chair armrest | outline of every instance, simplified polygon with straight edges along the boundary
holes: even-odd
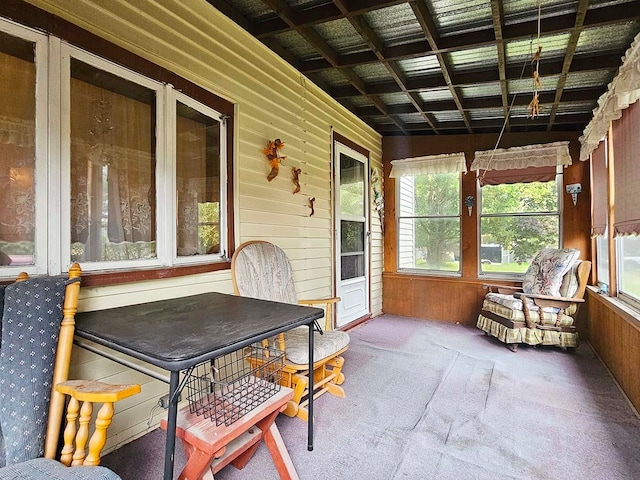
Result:
[[[85,380],[72,380],[59,383],[55,387],[57,391],[63,394],[68,395],[82,402],[102,403],[106,402],[113,403],[138,393],[140,393],[141,389],[140,385],[135,384],[125,385],[119,385],[107,384],[102,382]]]
[[[111,423],[114,412],[113,403],[139,393],[141,389],[140,385],[135,384],[127,385],[111,385],[96,381],[80,380],[73,380],[59,383],[55,385],[55,390],[60,393],[71,397],[67,407],[66,419],[67,423],[63,433],[64,445],[60,457],[60,462],[67,466],[85,465],[90,466],[100,465],[101,452],[106,442],[108,428]],[[89,439],[89,425],[93,411],[93,406],[96,402],[102,404],[95,421],[95,427],[93,433]]]
[[[513,295],[518,298],[524,297],[532,299],[537,306],[542,307],[547,307],[566,308],[574,303],[582,303],[585,301],[583,298],[565,297],[558,297],[549,295],[517,293]]]
[[[333,330],[332,316],[331,315],[332,305],[340,301],[342,299],[339,297],[328,297],[330,298],[312,299],[305,299],[297,301],[301,305],[313,306],[318,305],[326,305],[325,318],[325,330]]]
[[[339,297],[330,297],[332,298],[311,299],[307,299],[299,300],[298,303],[304,305],[309,305],[309,306],[325,304],[334,304],[340,301],[342,299]]]
[[[496,292],[502,294],[508,295],[512,295],[522,291],[522,288],[517,286],[513,286],[494,284],[483,284],[482,287],[489,290],[489,292]]]

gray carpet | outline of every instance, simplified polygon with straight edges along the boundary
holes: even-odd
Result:
[[[516,354],[475,328],[457,325],[383,315],[351,331],[351,345],[345,356],[345,399],[325,395],[316,401],[314,452],[306,451],[306,422],[280,415],[276,421],[301,480],[348,479],[494,479],[640,479],[640,422],[589,345],[583,343],[573,355],[556,348],[520,348]],[[109,455],[103,461],[126,480],[161,479],[164,432],[157,430]],[[266,480],[279,478],[263,445],[243,471],[229,466],[215,476],[217,480],[251,479]],[[176,458],[176,476],[185,459],[180,450]]]

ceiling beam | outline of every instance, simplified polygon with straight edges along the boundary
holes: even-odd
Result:
[[[385,59],[390,60],[399,60],[418,57],[439,52],[443,53],[481,47],[493,46],[496,42],[494,27],[484,30],[448,36],[439,40],[437,51],[433,51],[429,43],[422,40],[405,44],[395,47],[387,48]],[[627,3],[588,10],[584,21],[583,28],[593,28],[640,19],[640,0],[636,0]],[[513,25],[502,25],[502,39],[505,44],[514,40],[529,39],[537,35],[537,20]],[[575,14],[571,13],[548,18],[541,25],[541,35],[548,35],[570,31],[575,25]],[[339,62],[342,67],[352,67],[364,64],[378,62],[378,58],[370,52],[339,56]],[[302,73],[329,68],[333,68],[331,64],[321,60],[312,60],[300,63]]]
[[[585,23],[585,27],[618,23],[629,18],[637,18],[640,14],[639,6],[640,2],[627,2],[627,3],[592,9],[588,13]],[[297,26],[307,27],[333,21],[341,17],[336,7],[327,2],[304,10],[298,11],[296,16]],[[279,18],[268,18],[254,23],[250,31],[256,38],[261,38],[289,31],[295,29]],[[406,0],[358,0],[348,2],[348,14],[362,14],[405,3]],[[510,40],[523,37],[529,37],[538,31],[536,20],[517,23],[511,26],[505,27],[505,39]],[[573,25],[574,15],[569,14],[550,16],[551,21],[543,28],[542,33],[554,33],[567,30]],[[489,28],[462,35],[452,35],[451,38],[466,36],[470,38],[483,39],[493,39],[493,28]],[[447,40],[440,48],[453,48],[458,41],[453,39],[454,43],[450,45]],[[206,0],[214,6],[218,3],[225,4],[224,0]]]
[[[571,32],[566,51],[562,71],[557,85],[553,105],[549,117],[549,122],[547,130],[551,132],[560,102],[566,83],[567,77],[576,49],[580,35],[583,29],[584,22],[589,4],[589,0],[580,0],[576,13],[575,26]]]
[[[597,88],[588,88],[565,90],[562,99],[563,102],[567,102],[578,103],[583,102],[589,106],[586,107],[590,112],[595,106],[596,100],[603,90],[599,87]],[[491,97],[481,97],[465,100],[465,106],[468,111],[479,109],[497,109],[502,108],[502,97],[493,96]],[[449,111],[456,110],[455,102],[451,100],[445,100],[443,101],[421,102],[421,108],[426,112],[430,112]],[[398,115],[414,113],[415,109],[412,104],[408,103],[400,104],[388,105],[388,113]],[[372,107],[359,107],[352,110],[361,118],[379,115],[378,109]],[[540,105],[552,105],[555,97],[555,92],[540,92]],[[518,95],[512,101],[514,106],[527,106],[530,101],[530,97],[523,95]]]
[[[559,115],[556,126],[566,126],[571,130],[575,130],[582,129],[587,122],[591,119],[591,113],[587,114],[579,114]],[[538,131],[545,131],[547,126],[547,117],[540,117],[533,119],[522,117],[517,117],[512,119],[512,128],[521,131],[525,129],[533,127]],[[500,119],[485,119],[473,122],[474,128],[489,129],[493,131],[501,127],[502,123]],[[419,122],[406,124],[406,128],[410,134],[415,134],[418,130],[429,134],[430,130],[428,124]],[[464,133],[467,127],[461,120],[454,122],[448,122],[443,126],[443,130],[452,131],[459,131],[456,133]],[[382,134],[394,129],[393,125],[380,125],[376,130]]]
[[[570,67],[569,73],[596,71],[616,71],[620,64],[620,56],[607,54],[574,57]],[[456,86],[474,86],[496,84],[500,81],[499,77],[495,69],[491,69],[459,74],[455,75]],[[413,77],[407,79],[407,87],[409,91],[417,91],[436,88],[447,88],[446,83],[442,77],[438,75]],[[398,93],[400,90],[395,82],[382,82],[375,85],[369,85],[369,92],[377,94],[383,94]],[[545,77],[560,74],[564,64],[563,60],[545,62],[542,78],[543,82]],[[335,97],[348,97],[360,94],[354,89],[349,87],[337,87],[330,90],[331,95]],[[522,67],[506,67],[506,74],[507,80],[517,80],[521,77]],[[603,86],[601,93],[605,91]]]
[[[502,0],[491,0],[491,6],[493,25],[496,43],[495,43],[498,59],[498,70],[500,82],[504,120],[504,126],[507,132],[510,132],[509,119],[509,108],[508,87],[506,75],[506,54],[503,39],[502,28],[503,30],[504,14]]]
[[[438,133],[435,120],[433,117],[422,110],[420,100],[418,94],[413,94],[407,91],[405,75],[395,61],[385,61],[385,47],[383,42],[374,31],[363,16],[359,14],[352,14],[342,0],[333,0],[334,4],[349,21],[353,27],[360,35],[374,54],[380,60],[400,89],[407,97],[415,109],[413,113],[417,112],[422,115],[435,133]]]
[[[296,27],[308,27],[335,20],[342,17],[345,14],[336,5],[329,3],[322,3],[322,4],[296,11]],[[368,12],[404,3],[406,3],[406,0],[350,0],[346,6],[348,15],[361,15]],[[263,21],[254,23],[252,34],[261,40],[264,36],[269,36],[295,29],[279,18],[270,18]]]
[[[472,129],[463,106],[461,99],[452,81],[451,76],[452,69],[443,53],[439,52],[438,47],[439,36],[437,28],[424,0],[418,0],[414,2],[410,2],[411,7],[422,28],[424,34],[431,48],[435,53],[439,63],[442,75],[451,93],[452,97],[463,120],[467,127],[469,133],[473,133]]]
[[[335,68],[339,67],[338,54],[322,37],[316,30],[311,27],[299,27],[295,21],[296,13],[285,0],[262,0],[264,4],[271,8],[279,17],[294,29],[303,38],[311,45]],[[387,107],[377,95],[372,95],[367,91],[367,87],[364,81],[350,68],[340,68],[339,71],[360,94],[365,97],[379,110],[381,114],[387,116],[399,129],[404,131],[405,127],[404,123],[399,119],[393,116],[389,115]]]

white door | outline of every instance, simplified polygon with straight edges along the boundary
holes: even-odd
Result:
[[[348,324],[370,313],[369,300],[369,232],[368,183],[368,159],[360,153],[336,141],[334,141],[335,203],[336,273],[337,296],[341,298],[336,307],[336,325],[340,327]]]

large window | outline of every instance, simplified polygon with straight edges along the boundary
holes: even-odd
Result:
[[[561,177],[558,174],[554,180],[543,182],[523,182],[508,184],[485,185],[480,190],[480,270],[482,274],[514,275],[524,274],[534,256],[544,247],[557,247],[561,246],[560,231],[560,201],[558,184]]]
[[[162,83],[66,44],[56,38],[32,32],[10,23],[0,22],[0,102],[3,106],[0,116],[0,239],[0,277],[13,277],[17,271],[55,274],[65,270],[71,262],[80,261],[84,271],[129,270],[218,263],[227,261],[228,243],[228,115],[223,113]]]
[[[398,265],[400,270],[413,270],[460,273],[460,216],[461,208],[460,195],[461,173],[440,173],[398,177]]]
[[[81,261],[85,269],[92,267],[85,262],[114,262],[157,258],[156,245],[157,240],[156,217],[157,194],[155,177],[157,162],[156,138],[161,127],[157,121],[157,90],[72,58],[70,62],[70,224],[71,261]]]

